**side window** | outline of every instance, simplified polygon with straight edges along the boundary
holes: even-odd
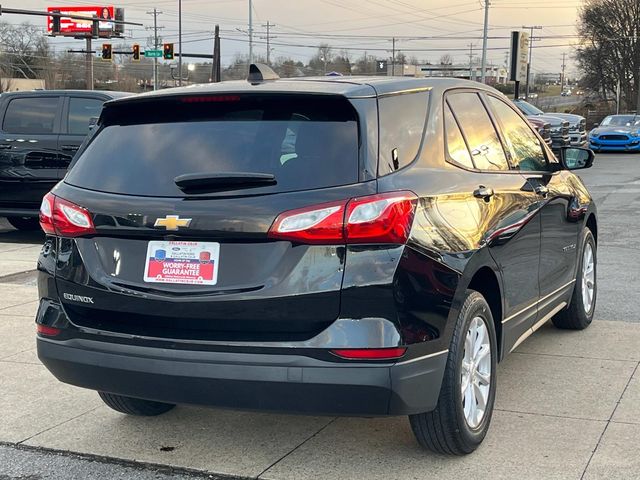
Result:
[[[512,163],[514,168],[523,171],[547,171],[548,167],[545,154],[538,138],[526,122],[510,107],[504,102],[493,96],[489,96],[489,102],[494,110],[501,123],[511,154]]]
[[[473,162],[477,169],[507,171],[509,167],[505,153],[494,126],[478,94],[469,92],[449,94],[447,100],[456,116],[463,134],[471,151]]]
[[[89,124],[91,117],[99,117],[104,100],[76,97],[71,97],[69,100],[68,125],[67,130],[69,134],[80,135],[86,135],[89,130]]]
[[[25,98],[17,98],[10,101],[7,108],[3,122],[3,130],[8,133],[21,134],[49,134],[54,133],[54,124],[58,108],[58,103],[59,97],[29,97]]]
[[[450,158],[457,163],[465,167],[473,169],[474,165],[472,161],[471,156],[456,120],[453,115],[449,106],[445,103],[444,110],[445,134],[447,151]]]
[[[412,162],[418,154],[424,130],[428,101],[428,92],[417,92],[419,93],[401,94],[379,98],[380,160],[379,175],[385,175],[405,166]]]

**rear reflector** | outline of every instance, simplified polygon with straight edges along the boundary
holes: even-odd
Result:
[[[73,203],[49,193],[43,199],[40,210],[39,218],[41,227],[45,233],[65,237],[76,237],[95,233],[95,229],[91,215],[89,211]]]
[[[57,328],[39,324],[37,324],[37,333],[46,336],[56,336],[60,334],[62,330]]]
[[[277,217],[269,231],[269,238],[288,240],[299,243],[312,244],[338,244],[342,243],[353,244],[363,243],[404,244],[408,238],[413,221],[417,199],[413,192],[390,192],[382,194],[343,200],[284,212]]]
[[[335,355],[345,359],[358,360],[389,360],[401,358],[406,352],[407,348],[403,347],[397,347],[393,348],[373,349],[341,349],[331,350],[331,353],[335,354]]]

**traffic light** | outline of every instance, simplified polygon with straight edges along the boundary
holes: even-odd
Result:
[[[53,16],[52,19],[52,35],[59,35],[61,30],[61,18],[58,16]],[[58,14],[61,12],[58,10],[52,10],[52,13],[56,13]]]
[[[140,61],[140,45],[138,44],[133,44],[132,50],[133,54],[133,61]]]
[[[103,44],[102,47],[102,60],[107,61],[112,61],[112,45],[110,44]]]
[[[174,58],[174,44],[172,43],[165,43],[163,46],[163,58],[166,60],[173,60]]]

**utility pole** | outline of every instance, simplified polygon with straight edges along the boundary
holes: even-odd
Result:
[[[565,77],[565,70],[566,66],[565,61],[566,57],[566,53],[564,53],[562,54],[563,58],[562,64],[561,83],[561,92],[564,91]]]
[[[150,15],[153,15],[154,19],[154,27],[153,25],[154,35],[153,40],[154,50],[159,50],[159,44],[158,29],[163,27],[157,27],[157,16],[164,12],[159,12],[155,6],[152,12],[145,12]],[[158,90],[158,59],[154,56],[154,90]]]
[[[392,39],[392,76],[395,76],[395,65],[396,57],[395,59],[396,53],[395,45],[396,43],[396,39],[394,36]]]
[[[484,0],[485,4],[484,22],[483,35],[482,60],[481,61],[481,82],[486,84],[486,64],[487,54],[488,32],[489,10],[490,4],[490,0]]]
[[[248,30],[249,36],[249,65],[253,64],[253,27],[252,0],[249,0],[249,26]]]
[[[470,80],[474,80],[473,67],[473,51],[474,45],[475,44],[471,43],[469,45],[470,49],[469,58],[469,78]]]
[[[177,0],[179,1],[178,20],[179,26],[178,24],[179,35],[178,33],[179,55],[178,66],[179,76],[178,85],[182,87],[182,81],[183,77],[182,70],[182,15],[182,0]]]
[[[93,60],[92,45],[92,36],[88,35],[86,38],[86,45],[85,68],[85,88],[88,90],[93,90],[94,84]]]
[[[212,67],[212,71],[211,82],[216,83],[221,82],[221,66],[220,61],[221,57],[220,46],[219,25],[215,25],[214,43],[213,60]]]
[[[521,27],[530,30],[529,45],[529,56],[527,68],[527,75],[526,96],[528,100],[530,93],[531,74],[532,56],[532,48],[534,39],[533,34],[534,30],[540,30],[544,27],[540,26],[525,26]]]
[[[266,39],[266,54],[267,64],[271,66],[270,57],[271,51],[270,42],[271,38],[277,38],[270,35],[270,30],[271,28],[277,26],[273,24],[271,24],[268,20],[267,23],[262,25],[262,26],[266,28],[266,37],[260,37],[260,39]]]

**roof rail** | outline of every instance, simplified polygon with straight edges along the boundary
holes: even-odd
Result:
[[[252,84],[258,84],[264,81],[271,80],[275,80],[280,79],[279,75],[271,69],[268,65],[258,63],[254,64],[251,64],[249,68],[249,73],[247,81]]]

